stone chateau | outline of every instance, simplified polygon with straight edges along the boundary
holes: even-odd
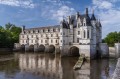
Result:
[[[95,17],[94,12],[93,12],[91,16],[89,15],[88,8],[86,8],[85,14],[82,14],[78,12],[74,15],[69,16],[64,19],[60,22],[60,25],[51,26],[43,27],[32,28],[26,29],[25,26],[23,26],[22,31],[21,35],[20,33],[19,44],[15,44],[16,49],[17,47],[21,47],[26,49],[24,50],[27,51],[34,50],[35,52],[39,51],[43,52],[47,51],[48,52],[60,52],[61,54],[61,56],[74,56],[83,54],[87,57],[91,58],[92,59],[97,57],[100,56],[105,55],[103,56],[108,56],[108,48],[107,44],[103,44],[102,41],[102,26],[99,20]]]

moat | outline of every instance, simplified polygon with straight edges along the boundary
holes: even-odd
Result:
[[[83,64],[82,68],[78,70],[74,70],[73,68],[77,61],[78,61],[78,57],[63,57],[61,58],[59,54],[45,54],[27,53],[15,53],[14,55],[0,56],[0,79],[106,79],[112,76],[113,73],[116,66],[117,60],[115,59],[107,59],[97,60],[93,60],[89,63],[87,63],[87,62]]]

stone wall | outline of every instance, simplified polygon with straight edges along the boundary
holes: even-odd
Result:
[[[116,52],[115,47],[109,47],[109,57],[116,57]]]
[[[120,43],[115,43],[116,57],[119,58],[120,56]]]
[[[108,43],[100,43],[100,50],[101,56],[102,58],[107,57],[109,57],[109,48],[107,44]]]

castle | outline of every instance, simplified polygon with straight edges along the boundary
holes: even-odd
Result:
[[[56,52],[60,52],[61,54],[61,56],[74,56],[83,54],[87,57],[92,58],[90,59],[95,58],[99,55],[103,54],[107,54],[104,52],[108,52],[108,50],[107,45],[102,43],[102,26],[99,20],[97,20],[94,14],[94,11],[91,16],[91,18],[88,11],[88,8],[86,8],[85,14],[81,14],[78,12],[74,15],[69,16],[61,21],[60,24],[60,25],[44,27],[34,28],[25,29],[25,25],[24,27],[23,25],[22,32],[20,35],[19,41],[19,45],[25,47],[26,52],[28,50],[41,51]],[[105,50],[102,50],[102,48],[105,48]],[[103,52],[105,53],[102,53]]]

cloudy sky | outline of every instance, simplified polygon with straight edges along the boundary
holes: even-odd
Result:
[[[103,37],[107,36],[105,35],[112,31],[120,31],[120,0],[0,0],[0,25],[4,26],[5,24],[9,22],[18,25],[16,26],[20,26],[24,25],[28,28],[33,27],[37,27],[50,25],[54,25],[59,24],[60,20],[64,17],[68,15],[75,14],[78,10],[81,14],[85,13],[85,8],[88,7],[89,9],[89,13],[93,12],[92,11],[92,9],[94,9],[96,17],[101,20],[101,21],[103,28]]]

